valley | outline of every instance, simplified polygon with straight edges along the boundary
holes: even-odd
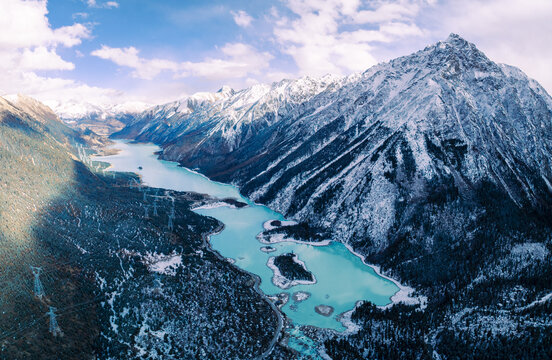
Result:
[[[491,61],[477,46],[452,33],[448,38],[412,53],[346,76],[302,77],[235,90],[225,85],[216,93],[201,92],[170,103],[148,107],[143,102],[103,108],[69,103],[56,105],[57,112],[33,98],[21,95],[0,99],[0,359],[523,359],[552,358],[552,99],[542,86],[515,67]]]
[[[418,290],[427,300],[427,308],[409,303],[381,309],[368,301],[356,308],[350,320],[361,329],[355,335],[343,336],[313,330],[307,334],[324,343],[324,350],[332,358],[423,358],[435,355],[446,358],[536,358],[550,353],[547,344],[552,328],[548,302],[525,308],[550,293],[552,175],[551,171],[552,99],[537,82],[514,67],[495,63],[472,44],[454,34],[413,54],[382,63],[363,72],[344,77],[302,78],[234,91],[226,88],[214,93],[155,107],[142,113],[112,137],[159,144],[161,157],[200,171],[214,180],[235,184],[244,195],[279,212],[296,224],[267,230],[259,237],[272,248],[284,237],[313,244],[336,238],[383,272]]]
[[[351,311],[358,300],[365,299],[382,306],[390,303],[390,298],[399,290],[393,283],[381,278],[356,256],[348,251],[342,244],[332,243],[325,246],[315,246],[284,239],[273,245],[275,252],[267,254],[261,251],[262,244],[256,237],[263,229],[263,224],[272,220],[277,220],[286,223],[281,215],[263,206],[257,205],[242,196],[235,187],[211,181],[205,177],[173,163],[156,159],[156,146],[132,144],[117,141],[114,147],[122,149],[117,155],[104,157],[95,157],[94,160],[111,163],[109,170],[122,172],[137,171],[145,185],[173,190],[202,192],[219,198],[234,197],[248,206],[236,208],[227,203],[216,202],[211,205],[200,205],[194,211],[200,214],[217,219],[224,225],[224,230],[211,236],[209,242],[212,248],[233,264],[260,277],[260,289],[264,294],[286,299],[285,303],[278,304],[289,319],[289,326],[314,326],[318,328],[344,331],[345,327],[337,320],[343,313]],[[318,281],[301,283],[286,291],[273,283],[273,271],[266,265],[272,257],[291,252],[298,254],[312,270]],[[335,310],[335,316],[325,316],[317,313],[316,306],[328,304]],[[309,298],[302,301],[294,301],[291,292],[309,292]],[[336,267],[342,271],[335,272]]]
[[[2,316],[0,320],[0,357],[12,359],[42,358],[47,359],[133,358],[147,354],[151,358],[191,357],[238,356],[253,358],[266,351],[278,329],[278,317],[269,303],[255,291],[252,277],[219,258],[205,247],[204,236],[222,227],[218,221],[195,214],[189,209],[210,200],[201,195],[144,187],[132,173],[104,173],[105,166],[88,158],[91,151],[77,134],[55,119],[46,124],[16,104],[3,101],[0,119],[0,154],[2,158],[1,245]],[[41,268],[39,279],[42,291],[37,294],[31,266]],[[51,318],[46,314],[54,306],[57,325],[52,333]],[[168,226],[168,217],[173,217],[172,226]]]

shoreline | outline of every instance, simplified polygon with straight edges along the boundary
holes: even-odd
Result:
[[[423,296],[419,296],[415,297],[410,295],[417,290],[409,286],[401,284],[399,281],[389,276],[382,273],[380,266],[372,264],[366,263],[366,256],[362,255],[357,252],[348,244],[344,244],[347,249],[354,255],[360,258],[363,263],[373,269],[376,274],[377,275],[395,284],[399,289],[394,295],[390,297],[390,303],[382,306],[378,306],[378,308],[385,309],[389,308],[396,304],[403,303],[401,304],[414,305],[419,304],[421,309],[424,310],[427,305],[427,297]],[[357,304],[353,310],[358,306],[358,301]]]
[[[210,237],[221,233],[226,227],[224,223],[217,219],[221,226],[213,232],[202,233],[203,243],[207,250],[211,252],[220,260],[228,263],[239,271],[248,275],[254,280],[253,288],[269,305],[277,317],[278,325],[274,335],[267,350],[255,358],[253,359],[262,359],[269,355],[278,341],[283,330],[284,316],[285,316],[270,299],[260,288],[260,285],[262,280],[259,276],[239,267],[232,262],[228,261],[228,258],[223,257],[219,252],[211,247]]]

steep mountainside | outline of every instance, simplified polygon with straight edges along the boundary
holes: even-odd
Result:
[[[137,178],[127,174],[104,174],[105,165],[86,158],[86,165],[76,159],[77,152],[84,159],[90,152],[82,138],[66,126],[45,106],[31,99],[21,97],[13,102],[0,98],[0,314],[0,359],[83,359],[252,358],[266,351],[277,331],[278,319],[271,306],[253,289],[254,279],[211,252],[202,237],[222,226],[216,220],[196,215],[189,207],[204,199],[202,195],[128,186]],[[166,225],[171,212],[174,218],[172,228]],[[32,266],[40,268],[38,278],[34,278]],[[157,204],[156,213],[152,212],[153,201]]]
[[[455,35],[413,54],[372,67],[364,73],[337,80],[289,108],[271,108],[273,113],[250,119],[245,129],[237,119],[217,118],[220,109],[237,95],[208,104],[211,111],[189,113],[176,128],[158,131],[162,116],[149,123],[133,123],[131,132],[120,132],[139,140],[156,142],[163,146],[162,158],[178,161],[187,167],[198,168],[213,179],[237,183],[244,194],[284,213],[289,218],[309,223],[302,228],[317,230],[351,246],[402,279],[416,286],[430,299],[425,313],[405,307],[383,311],[367,305],[356,310],[353,319],[363,329],[353,337],[328,339],[325,348],[333,358],[420,358],[435,352],[447,358],[529,358],[551,353],[545,344],[551,338],[552,320],[550,315],[552,226],[552,100],[540,85],[515,68],[494,63],[470,43]],[[251,114],[266,106],[260,101],[250,105]],[[209,135],[202,141],[193,141],[197,131]],[[297,234],[298,226],[281,229],[288,234]],[[234,130],[226,134],[220,128]]]
[[[163,144],[173,144],[170,151],[178,158],[181,154],[190,158],[189,162],[209,164],[205,159],[211,157],[214,165],[224,162],[227,155],[255,138],[261,130],[278,123],[303,102],[323,91],[331,91],[336,85],[338,80],[330,75],[320,79],[305,78],[297,80],[285,80],[269,85],[259,84],[238,92],[224,86],[216,93],[198,93],[184,100],[154,107],[143,113],[118,133],[113,134],[113,137],[130,138],[140,141],[153,141]]]
[[[513,67],[493,63],[471,44],[453,34],[449,39],[409,56],[373,67],[363,74],[344,79],[328,81],[301,80],[274,84],[266,94],[245,102],[244,96],[259,92],[256,86],[238,93],[228,92],[217,101],[204,102],[198,108],[173,104],[145,113],[120,133],[141,141],[153,141],[164,146],[163,157],[200,170],[215,179],[237,183],[245,194],[294,218],[334,229],[341,239],[368,238],[377,250],[385,247],[385,238],[393,223],[401,203],[409,203],[409,199],[422,196],[427,182],[438,179],[450,179],[459,190],[468,192],[479,180],[488,179],[505,191],[516,204],[531,206],[542,211],[550,211],[552,184],[552,125],[551,120],[552,100],[538,84]],[[279,98],[283,87],[289,89],[286,104],[293,102],[294,106],[284,106]],[[238,114],[232,111],[237,105],[246,104]]]

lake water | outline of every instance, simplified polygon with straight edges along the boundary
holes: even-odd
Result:
[[[248,207],[237,209],[226,207],[195,210],[200,214],[213,217],[225,224],[225,229],[219,234],[211,236],[210,240],[212,247],[225,257],[234,259],[237,266],[261,277],[260,288],[267,296],[285,292],[291,297],[282,310],[296,325],[309,325],[341,331],[346,328],[335,318],[340,314],[353,308],[358,300],[367,300],[377,305],[385,305],[390,303],[390,297],[400,290],[394,283],[377,275],[372,268],[364,264],[361,259],[352,253],[341,243],[333,242],[325,246],[316,246],[291,242],[283,242],[270,245],[277,250],[268,254],[260,250],[265,244],[260,243],[256,237],[263,229],[263,223],[271,219],[284,220],[282,215],[264,206],[255,204],[241,195],[236,187],[212,181],[202,175],[185,168],[179,167],[177,163],[160,160],[153,154],[160,148],[150,144],[134,144],[118,141],[114,147],[123,150],[115,156],[97,157],[93,160],[109,162],[113,171],[132,172],[140,174],[144,183],[149,186],[182,191],[198,192],[221,198],[232,197],[247,203]],[[296,285],[284,291],[272,283],[273,271],[266,265],[270,257],[293,251],[317,279],[316,285]],[[316,305],[328,305],[334,308],[333,314],[328,317],[318,314],[315,310]],[[295,302],[291,295],[298,291],[311,293],[309,298],[301,302]]]

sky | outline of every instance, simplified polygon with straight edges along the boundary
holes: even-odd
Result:
[[[32,96],[48,103],[87,102],[103,106],[140,100],[153,104],[180,99],[199,91],[215,91],[224,85],[239,89],[258,83],[265,83],[304,76],[321,76],[329,73],[343,75],[363,71],[380,62],[411,53],[447,37],[452,31],[474,43],[493,60],[519,67],[552,93],[552,48],[548,38],[552,32],[552,0],[546,0],[318,0],[230,1],[208,0],[0,0],[0,95],[20,93]]]

